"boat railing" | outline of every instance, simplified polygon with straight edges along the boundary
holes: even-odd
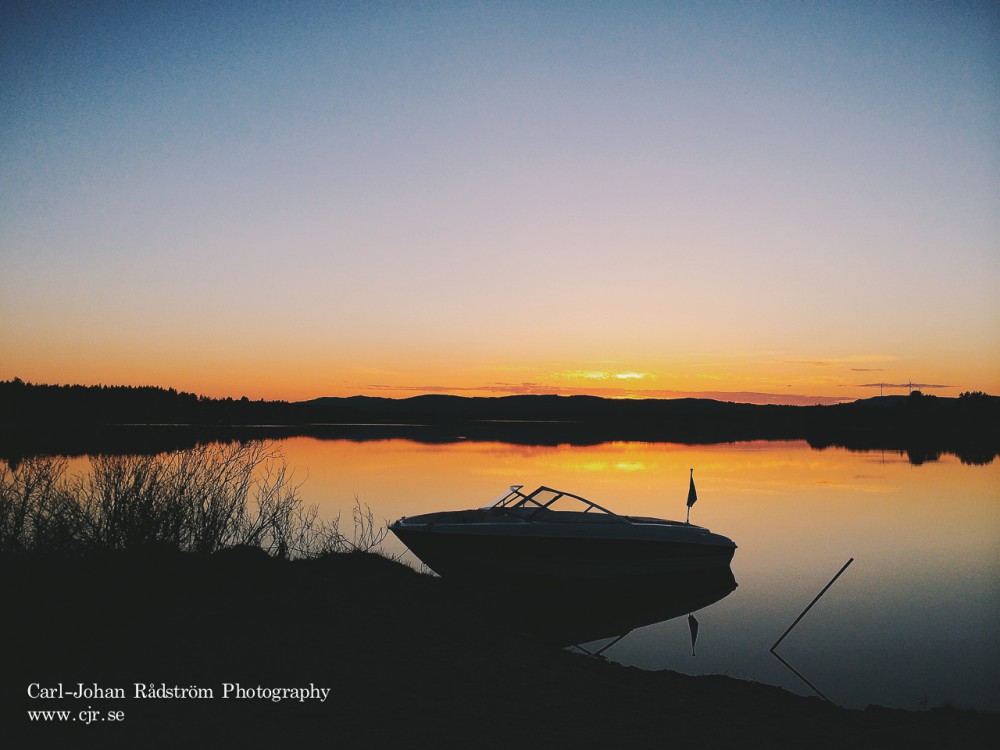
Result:
[[[570,498],[583,504],[586,508],[581,512],[585,514],[592,511],[601,512],[624,523],[629,523],[628,519],[582,496],[545,486],[541,486],[529,493],[522,492],[523,485],[511,485],[508,491],[486,505],[485,509],[494,508],[502,510],[525,509],[533,509],[527,517],[532,518],[545,510],[550,510],[555,503],[564,498]],[[545,493],[551,493],[552,498],[544,497]]]

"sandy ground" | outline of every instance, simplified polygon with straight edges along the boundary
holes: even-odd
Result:
[[[69,562],[0,558],[0,579],[6,600],[2,620],[5,664],[0,677],[4,747],[226,747],[713,748],[745,747],[872,748],[937,748],[992,747],[1000,733],[1000,715],[940,709],[917,713],[889,709],[848,710],[772,687],[723,677],[692,677],[670,672],[647,672],[573,654],[521,631],[452,586],[376,556],[356,554],[290,563],[238,552],[206,559],[163,553]],[[226,682],[253,693],[284,689],[328,690],[325,697],[222,697]],[[212,690],[212,698],[165,697],[162,690],[179,687]],[[30,721],[28,711],[68,711],[66,721]],[[161,691],[158,697],[135,697],[135,683]],[[80,697],[66,696],[82,682],[86,689]]]

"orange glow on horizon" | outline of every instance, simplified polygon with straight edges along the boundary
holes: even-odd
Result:
[[[589,395],[613,398],[700,398],[757,403],[836,403],[880,395],[904,395],[910,382],[932,394],[950,396],[977,390],[1000,395],[1000,353],[972,360],[884,350],[826,353],[812,346],[794,350],[715,349],[701,352],[670,347],[669,354],[650,355],[660,347],[642,338],[626,349],[600,342],[587,329],[571,330],[572,336],[549,347],[544,333],[527,329],[523,339],[496,346],[494,351],[445,340],[424,346],[421,336],[408,341],[397,334],[377,344],[358,336],[334,343],[314,327],[290,328],[288,332],[235,330],[224,338],[196,337],[201,329],[192,323],[192,328],[112,335],[101,331],[86,339],[55,327],[48,340],[12,336],[0,378],[59,384],[155,385],[207,396],[294,401],[323,397],[365,395],[399,398],[432,393],[475,396],[528,394]]]
[[[705,398],[746,403],[829,404],[857,400],[879,395],[906,395],[910,384],[928,394],[953,397],[968,389],[1000,394],[1000,381],[995,376],[961,381],[960,376],[916,379],[905,377],[906,365],[891,364],[885,368],[857,367],[833,363],[788,362],[785,355],[766,358],[734,357],[728,364],[724,358],[688,363],[682,361],[633,369],[577,370],[547,366],[510,366],[445,361],[439,365],[364,367],[336,364],[287,364],[293,360],[249,358],[230,367],[221,361],[192,365],[179,358],[157,367],[105,359],[93,366],[20,368],[0,374],[5,379],[16,377],[35,383],[95,385],[154,385],[211,397],[298,401],[328,396],[341,397],[361,395],[401,398],[427,394],[446,394],[462,396],[551,395],[589,395],[610,398]],[[768,369],[787,372],[782,378],[768,373]],[[829,374],[818,376],[811,371],[819,369]]]

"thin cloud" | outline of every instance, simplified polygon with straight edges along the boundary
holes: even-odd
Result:
[[[562,379],[616,380],[638,380],[655,378],[654,373],[627,371],[620,372],[610,371],[581,371],[576,370],[557,373],[553,376]]]
[[[851,371],[856,372],[884,372],[886,368],[851,368]]]
[[[569,372],[560,373],[556,376],[566,379],[580,379],[607,380],[612,376],[612,373],[605,371],[567,371]]]

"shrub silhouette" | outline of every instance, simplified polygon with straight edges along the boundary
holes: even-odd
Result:
[[[339,534],[339,518],[329,522],[320,517],[316,506],[305,508],[282,454],[264,442],[203,445],[183,451],[152,456],[130,455],[92,457],[90,473],[68,477],[66,458],[38,457],[22,461],[13,469],[0,464],[0,552],[56,552],[70,555],[88,551],[115,551],[157,547],[207,555],[229,547],[250,546],[280,557],[309,557],[358,547]]]

